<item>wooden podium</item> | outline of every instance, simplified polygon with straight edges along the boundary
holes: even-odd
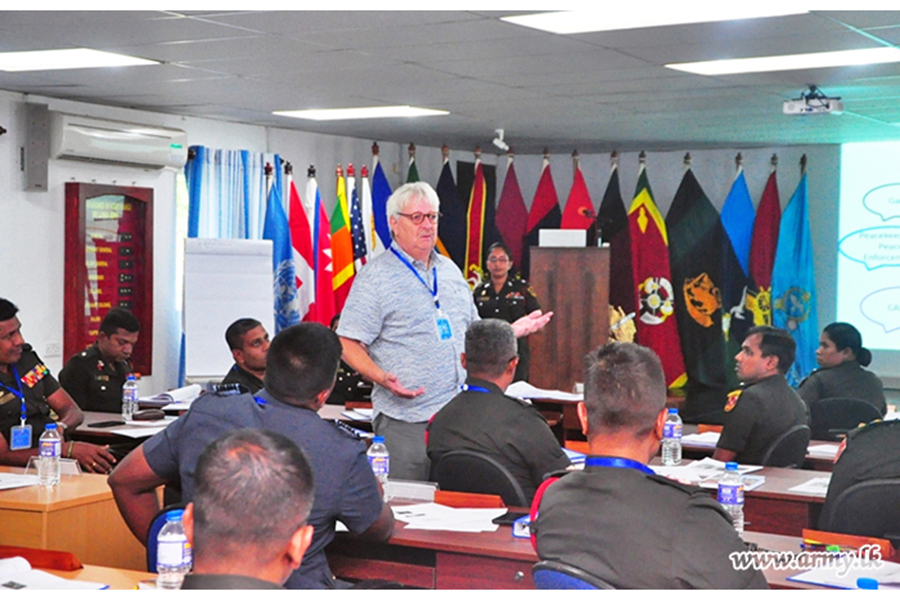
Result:
[[[610,256],[609,247],[563,248],[530,247],[530,276],[529,280],[544,311],[554,311],[554,317],[543,330],[528,337],[531,351],[530,383],[540,388],[572,391],[574,382],[584,382],[584,356],[608,340],[608,326]]]

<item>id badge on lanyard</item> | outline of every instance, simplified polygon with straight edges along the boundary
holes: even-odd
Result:
[[[439,339],[443,341],[453,338],[452,329],[449,320],[440,307],[437,272],[436,267],[432,267],[433,288],[429,286],[425,280],[410,262],[403,257],[392,245],[390,250],[417,278],[422,283],[432,296],[436,310],[435,320]]]
[[[26,424],[27,414],[27,408],[17,368],[13,365],[11,369],[18,389],[16,390],[2,384],[1,385],[20,399],[21,412],[20,415],[20,424],[12,427],[10,433],[10,440],[9,449],[14,451],[17,450],[30,449],[32,445],[32,425]]]
[[[452,329],[449,321],[441,309],[437,309],[436,323],[440,340],[447,340],[452,339]]]

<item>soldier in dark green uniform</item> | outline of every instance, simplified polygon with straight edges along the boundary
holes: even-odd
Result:
[[[580,568],[616,588],[645,589],[699,588],[714,589],[768,588],[764,575],[756,569],[736,570],[729,559],[730,553],[748,550],[722,507],[707,491],[658,476],[647,465],[660,448],[667,411],[665,379],[659,359],[650,349],[629,343],[611,342],[588,356],[584,402],[578,405],[578,415],[590,447],[584,470],[570,472],[543,489],[543,496],[534,498],[539,512],[534,525],[537,552],[541,560],[555,560]]]
[[[725,409],[725,422],[713,458],[724,462],[735,461],[746,464],[759,464],[769,446],[782,434],[795,426],[808,424],[808,410],[796,392],[786,383],[785,374],[793,363],[796,350],[796,343],[787,331],[768,326],[750,328],[737,357],[736,371],[744,387],[729,394]]]
[[[509,250],[501,241],[491,245],[487,261],[487,269],[491,278],[474,289],[474,300],[481,318],[497,318],[511,323],[532,312],[540,309],[540,305],[531,287],[522,279],[509,277],[510,271],[513,265]],[[519,363],[516,370],[514,381],[527,380],[529,371],[530,353],[527,337],[519,337],[518,342]]]
[[[129,311],[119,308],[113,308],[106,315],[101,323],[96,342],[90,347],[71,357],[59,375],[60,384],[83,410],[103,412],[121,412],[122,398],[122,388],[128,374],[132,372],[130,357],[139,335],[140,325],[138,319]]]
[[[251,318],[242,318],[231,324],[226,331],[225,338],[236,362],[221,383],[226,384],[239,384],[249,393],[254,394],[264,386],[264,380],[266,365],[266,358],[269,346],[269,336],[265,329],[259,321]]]

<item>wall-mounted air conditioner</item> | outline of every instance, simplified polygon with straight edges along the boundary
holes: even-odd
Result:
[[[187,161],[187,134],[181,130],[72,115],[51,111],[51,158],[82,160],[159,169],[166,167],[182,168]]]

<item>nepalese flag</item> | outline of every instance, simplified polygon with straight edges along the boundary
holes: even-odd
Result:
[[[561,220],[560,228],[565,229],[589,229],[594,224],[595,216],[593,205],[580,166],[576,166],[574,175],[573,184]]]
[[[596,224],[599,238],[610,246],[610,279],[609,300],[611,305],[625,310],[626,314],[634,310],[636,306],[632,276],[631,245],[628,218],[621,195],[619,178],[617,166],[613,164],[608,184],[597,215]]]
[[[528,212],[518,182],[512,156],[509,155],[508,166],[497,210],[496,225],[504,243],[510,248],[512,262],[517,266],[521,264],[524,248],[523,248],[528,218]]]
[[[687,381],[676,320],[673,316],[675,309],[675,294],[671,281],[667,232],[665,223],[654,201],[645,168],[642,163],[634,199],[628,214],[632,253],[633,279],[638,303],[636,325],[640,343],[656,352],[662,361],[667,387],[683,387]]]
[[[350,200],[350,213],[351,231],[353,246],[354,268],[357,273],[367,261],[367,245],[365,237],[365,229],[362,214],[361,202],[356,188],[355,173],[352,164],[348,164],[346,184],[347,190],[347,194]],[[363,184],[365,187],[367,184],[364,177]]]
[[[530,246],[539,246],[539,230],[544,229],[558,229],[561,221],[561,213],[557,195],[550,168],[549,158],[545,156],[543,161],[542,172],[534,197],[526,226],[526,233],[524,251],[520,269],[523,278],[528,279],[530,268]]]
[[[756,213],[754,224],[749,264],[751,276],[757,286],[756,309],[760,314],[764,324],[772,325],[772,273],[775,259],[781,215],[781,210],[776,173],[774,169],[769,177]]]
[[[477,157],[475,165],[475,174],[470,196],[467,218],[466,266],[463,273],[472,290],[482,282],[482,259],[485,212],[487,197],[487,192],[481,159]]]
[[[301,320],[307,321],[310,316],[310,309],[315,297],[315,279],[312,231],[306,210],[297,191],[293,178],[289,176],[289,223],[293,253],[298,302],[298,310]]]
[[[329,326],[336,312],[335,307],[333,285],[333,273],[330,226],[321,198],[315,177],[309,177],[306,196],[314,199],[313,210],[313,237],[314,269],[316,278],[314,311],[310,320]]]
[[[361,172],[362,183],[361,204],[361,210],[363,230],[366,247],[366,255],[367,261],[372,259],[376,255],[384,250],[383,245],[377,253],[376,246],[380,246],[377,241],[378,237],[375,231],[374,224],[374,218],[372,204],[372,195],[367,166],[363,165]]]
[[[276,180],[269,190],[263,234],[263,238],[273,241],[273,266],[274,310],[276,333],[282,329],[300,321],[292,248],[288,221],[283,209],[280,186]]]
[[[815,353],[819,339],[812,245],[808,217],[808,184],[805,172],[793,196],[782,214],[772,279],[773,317],[774,326],[785,329],[791,333],[797,343],[796,358],[787,375],[788,382],[795,387],[816,368]]]
[[[372,205],[375,230],[377,237],[376,244],[373,248],[373,256],[376,256],[390,247],[392,240],[387,216],[386,205],[392,191],[379,161],[378,155],[375,155],[372,179]]]
[[[339,166],[336,185],[337,190],[335,206],[330,220],[333,267],[333,283],[335,302],[335,309],[337,313],[341,312],[355,275],[353,246],[345,182],[342,171]]]
[[[466,254],[467,212],[465,203],[461,200],[457,185],[454,180],[449,158],[445,157],[439,180],[435,189],[440,201],[441,215],[438,228],[439,238],[453,261],[462,271],[465,266]]]

